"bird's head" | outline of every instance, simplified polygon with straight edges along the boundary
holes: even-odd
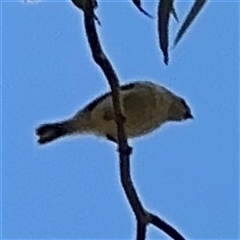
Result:
[[[169,120],[176,121],[180,121],[189,119],[193,119],[194,118],[191,112],[191,110],[189,106],[187,104],[185,100],[179,97],[178,98],[176,102],[176,100],[174,101],[170,104],[169,112]]]

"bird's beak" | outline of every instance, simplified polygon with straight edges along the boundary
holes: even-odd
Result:
[[[187,111],[189,112],[186,112],[185,117],[185,119],[194,119],[193,114],[192,116],[191,112]]]

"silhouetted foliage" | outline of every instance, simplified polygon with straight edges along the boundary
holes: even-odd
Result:
[[[174,41],[174,46],[176,46],[183,36],[184,34],[192,23],[193,21],[199,13],[201,9],[202,9],[204,5],[207,1],[208,0],[196,0],[194,4],[188,14],[185,20],[177,34],[177,35]]]
[[[161,49],[163,56],[163,61],[167,66],[169,62],[169,29],[170,19],[171,13],[177,22],[179,22],[177,12],[174,6],[174,0],[159,0],[158,4],[157,19],[158,32],[160,49]],[[185,20],[178,31],[173,43],[174,47],[178,44],[201,10],[207,1],[208,0],[195,0],[195,2],[190,10],[187,15]],[[91,6],[95,10],[98,6],[97,0],[71,0],[75,6],[83,11],[87,10],[88,2],[89,2]],[[144,9],[141,4],[141,0],[132,0],[133,3],[137,8],[142,13],[150,18],[154,17]],[[101,24],[99,19],[94,12],[94,18],[100,26]],[[26,2],[33,2],[38,0],[23,0]]]
[[[164,62],[167,66],[169,59],[169,55],[168,51],[169,43],[169,24],[171,11],[172,13],[173,11],[175,16],[176,14],[176,12],[173,6],[173,0],[161,0],[159,1],[158,10],[158,27],[159,39],[160,47],[162,51],[164,58]]]
[[[158,32],[160,48],[162,51],[164,59],[164,63],[168,66],[169,58],[169,30],[170,14],[172,13],[174,17],[179,22],[176,11],[174,7],[174,0],[159,0],[158,11]],[[206,2],[208,0],[195,0],[195,2],[192,8],[189,12],[184,22],[180,28],[174,41],[174,46],[176,46],[192,23]]]
[[[141,7],[141,0],[132,0],[135,5],[138,9],[138,10],[147,16],[151,18],[153,18],[153,16],[146,11]]]

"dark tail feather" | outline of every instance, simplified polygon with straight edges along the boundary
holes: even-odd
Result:
[[[44,144],[52,141],[58,138],[66,135],[67,133],[68,135],[67,124],[65,123],[55,123],[51,124],[44,124],[39,126],[36,130],[36,135],[39,136],[38,143],[40,144]]]

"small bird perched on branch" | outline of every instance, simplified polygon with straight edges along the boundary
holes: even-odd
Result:
[[[185,100],[171,92],[171,91],[155,83],[148,81],[135,81],[121,86],[119,91],[122,108],[125,119],[124,125],[126,131],[127,137],[132,138],[147,134],[158,128],[164,123],[172,121],[181,121],[193,118],[191,111]],[[50,142],[58,138],[70,135],[81,134],[91,134],[104,137],[112,141],[117,142],[117,129],[112,101],[111,92],[108,92],[103,95],[95,99],[81,110],[75,114],[72,118],[55,123],[41,124],[36,130],[36,135],[39,135],[38,143],[43,144]]]

